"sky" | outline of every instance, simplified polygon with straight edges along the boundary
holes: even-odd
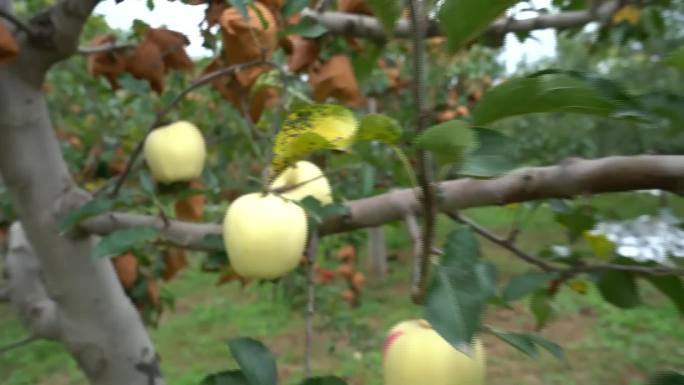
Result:
[[[95,10],[97,14],[103,15],[110,26],[121,29],[129,29],[134,19],[140,19],[154,27],[164,24],[169,28],[183,33],[190,39],[191,44],[188,48],[188,53],[193,57],[200,57],[210,55],[209,51],[202,47],[202,41],[199,31],[198,24],[202,21],[204,14],[204,6],[189,6],[177,1],[169,1],[151,11],[147,8],[145,0],[128,0],[117,5],[114,0],[101,1]],[[506,66],[507,72],[512,73],[520,62],[525,60],[531,62],[554,54],[556,44],[555,33],[552,29],[533,31],[532,37],[521,43],[511,33],[506,37],[505,44],[501,57]],[[536,7],[548,7],[551,0],[531,0]],[[533,17],[535,13],[525,12],[517,13],[516,18],[524,18]]]

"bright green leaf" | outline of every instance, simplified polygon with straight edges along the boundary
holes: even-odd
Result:
[[[597,285],[602,296],[606,301],[620,308],[632,308],[641,304],[641,302],[635,277],[632,273],[619,271],[606,271],[599,274],[599,278]]]
[[[452,120],[428,128],[416,138],[415,142],[416,148],[432,152],[437,161],[443,164],[456,163],[462,162],[467,154],[473,150],[477,144],[477,139],[473,131],[465,122],[457,120]]]
[[[614,256],[615,246],[613,242],[609,240],[605,234],[595,234],[591,232],[585,232],[583,236],[586,241],[589,245],[592,252],[598,258],[606,260],[611,258]]]
[[[114,231],[101,239],[99,243],[95,247],[93,251],[94,258],[107,258],[120,255],[129,250],[140,243],[155,239],[159,233],[159,229],[149,226],[142,226]]]
[[[96,198],[89,201],[83,205],[69,212],[61,223],[60,226],[60,233],[64,234],[72,230],[77,225],[84,220],[111,210],[115,205],[115,201],[101,198]]]
[[[536,272],[528,272],[512,277],[505,289],[503,291],[503,298],[507,301],[516,301],[526,296],[537,289],[544,287],[552,280],[556,277],[556,273]]]
[[[401,125],[394,119],[382,114],[366,114],[360,121],[360,125],[357,133],[356,140],[363,140],[367,141],[376,140],[383,143],[392,145],[397,143],[401,136],[402,130]]]
[[[536,113],[557,112],[577,113],[604,116],[609,116],[617,112],[620,106],[620,102],[608,98],[598,89],[590,83],[568,75],[560,74],[546,74],[529,77],[515,78],[490,89],[482,98],[473,111],[474,124],[479,125],[484,125],[504,118],[526,114]]]
[[[511,5],[515,4],[518,0],[445,0],[438,12],[438,18],[440,27],[446,36],[449,50],[453,52],[459,49],[484,30]]]
[[[450,234],[444,252],[442,264],[437,267],[432,284],[429,289],[425,307],[425,317],[435,330],[454,347],[461,350],[471,342],[480,327],[481,318],[484,312],[487,302],[494,295],[496,283],[496,271],[493,265],[480,260],[479,244],[471,230],[462,226]]]
[[[676,49],[666,56],[661,62],[665,64],[671,66],[680,70],[684,71],[684,46],[683,46]]]
[[[259,341],[248,337],[237,337],[229,340],[229,347],[242,372],[248,381],[249,385],[277,385],[277,370],[275,358],[266,346]]]
[[[212,374],[205,377],[200,383],[200,385],[251,385],[247,380],[247,379],[240,370],[230,370]]]
[[[399,19],[403,11],[404,2],[395,0],[367,0],[367,4],[375,16],[379,19],[388,35],[392,35],[394,31],[396,21]]]

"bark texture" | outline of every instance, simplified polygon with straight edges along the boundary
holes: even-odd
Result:
[[[75,53],[81,27],[98,1],[92,0],[61,0],[51,9],[32,20],[31,27],[39,35],[29,36],[19,33],[20,54],[14,62],[0,66],[0,170],[21,224],[13,225],[9,260],[14,263],[9,275],[18,276],[11,289],[14,302],[30,331],[38,336],[58,340],[70,352],[93,385],[149,385],[162,384],[158,368],[158,358],[137,312],[124,293],[109,260],[95,260],[91,259],[92,237],[70,238],[59,236],[58,223],[68,211],[90,198],[75,186],[64,161],[51,123],[45,99],[41,89],[46,72],[53,64]],[[21,277],[32,278],[35,282],[22,282]]]

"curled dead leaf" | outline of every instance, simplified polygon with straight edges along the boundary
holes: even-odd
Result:
[[[178,272],[187,266],[187,260],[185,254],[185,252],[182,248],[172,247],[164,251],[163,257],[165,268],[162,274],[162,278],[166,281],[173,279]]]
[[[8,29],[3,25],[5,24],[0,23],[0,64],[12,61],[17,56],[19,52],[19,48],[16,41]]]
[[[356,258],[356,248],[351,244],[347,244],[338,250],[337,257],[337,259],[343,262],[353,262]]]
[[[229,283],[233,281],[239,281],[242,288],[244,288],[250,281],[250,280],[240,276],[231,268],[229,267],[223,271],[216,284],[216,286],[220,286],[224,284]]]
[[[311,39],[296,35],[291,35],[280,41],[283,48],[288,56],[288,67],[293,72],[298,72],[307,70],[316,60],[320,52],[320,42],[316,39]]]
[[[339,11],[343,12],[368,15],[372,15],[372,12],[364,0],[339,0]]]
[[[151,88],[158,94],[162,94],[164,87],[164,83],[166,72],[166,68],[160,48],[150,40],[145,39],[141,44],[137,46],[133,54],[127,58],[126,70],[132,74],[135,78],[147,80],[150,84]]]
[[[215,25],[219,23],[220,18],[222,14],[229,6],[224,0],[211,0],[205,12],[205,18],[207,22],[209,27],[213,27]]]
[[[224,45],[225,62],[229,65],[243,63],[263,57],[269,58],[277,46],[277,25],[274,16],[266,6],[260,3],[255,3],[253,7],[248,8],[248,20],[234,7],[226,9],[222,14],[219,21],[221,26]]]
[[[151,28],[145,32],[144,40],[152,42],[159,48],[165,65],[167,69],[188,70],[193,68],[194,64],[186,52],[184,47],[191,43],[186,36],[179,32],[161,28],[157,29]]]
[[[104,76],[107,80],[114,91],[120,88],[117,77],[126,70],[126,59],[123,51],[108,51],[106,52],[101,52],[88,55],[87,62],[87,69],[90,74],[94,76]],[[100,35],[92,39],[90,46],[93,47],[115,44],[117,38],[113,35]]]
[[[357,291],[361,291],[364,286],[365,286],[366,279],[365,275],[361,272],[356,271],[353,275],[351,279],[351,284],[353,288]]]
[[[319,66],[313,66],[309,71],[309,81],[313,89],[313,99],[317,102],[324,102],[327,98],[332,97],[349,106],[359,106],[364,104],[364,100],[355,77],[350,59],[346,54],[336,54]]]
[[[148,277],[147,280],[147,293],[148,301],[155,307],[159,306],[160,302],[160,290],[159,285],[156,278]]]
[[[112,262],[120,282],[125,289],[131,289],[133,286],[138,276],[138,262],[136,256],[129,252],[113,258],[112,257]]]
[[[202,219],[206,200],[206,194],[195,194],[176,201],[175,206],[176,218],[186,221],[199,221]],[[200,180],[194,180],[189,183],[189,187],[192,189],[203,189],[205,186]]]

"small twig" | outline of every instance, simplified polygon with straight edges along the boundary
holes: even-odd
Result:
[[[425,296],[429,274],[431,247],[434,236],[435,228],[436,206],[433,182],[432,160],[428,152],[421,150],[418,154],[417,175],[422,194],[421,198],[424,212],[424,222],[422,242],[422,251],[418,263],[420,268],[418,273],[419,279],[418,284],[412,293],[412,301],[417,304],[422,304]],[[413,36],[414,76],[412,83],[417,115],[416,133],[420,133],[425,130],[428,124],[429,112],[426,107],[425,60],[425,21],[423,7],[423,0],[408,0],[410,11],[412,32]]]
[[[24,31],[28,36],[33,37],[36,35],[35,31],[26,23],[17,18],[16,16],[9,12],[4,11],[0,9],[0,17],[5,18],[13,24],[20,30]]]
[[[0,347],[0,355],[4,354],[10,351],[21,347],[31,343],[35,341],[39,340],[39,338],[34,336],[30,336],[23,339],[9,344],[4,346]]]
[[[410,213],[404,216],[404,221],[413,246],[413,257],[414,264],[411,282],[412,288],[412,292],[416,292],[420,290],[421,282],[421,271],[422,267],[421,265],[422,261],[420,257],[422,250],[421,231],[417,220],[414,214]]]
[[[313,351],[313,321],[315,314],[315,270],[314,266],[318,248],[318,235],[317,230],[313,230],[310,236],[306,252],[307,282],[307,303],[305,317],[305,360],[304,364],[305,374],[305,378],[311,377],[311,366]]]
[[[146,137],[155,129],[160,125],[166,115],[176,108],[179,103],[191,92],[198,88],[203,86],[220,77],[231,75],[244,69],[258,65],[268,65],[278,67],[275,63],[259,59],[230,66],[210,73],[195,81],[189,86],[181,92],[166,106],[157,113],[155,119],[148,129],[146,133],[137,144],[126,165],[124,171],[118,179],[110,197],[117,196],[125,180],[130,173],[134,163],[140,155],[142,151]]]
[[[100,53],[110,52],[122,50],[133,49],[137,46],[133,44],[123,43],[114,43],[112,44],[107,44],[99,46],[89,47],[79,47],[77,52],[80,54],[84,54],[86,55]]]
[[[520,249],[512,242],[496,235],[480,225],[469,219],[457,213],[447,212],[447,215],[454,220],[464,224],[468,226],[478,234],[496,244],[508,250],[521,259],[538,267],[545,272],[559,272],[564,279],[568,279],[578,274],[602,271],[618,271],[654,275],[673,275],[684,276],[684,268],[661,266],[644,266],[612,264],[581,264],[566,268],[556,266],[547,262]]]

